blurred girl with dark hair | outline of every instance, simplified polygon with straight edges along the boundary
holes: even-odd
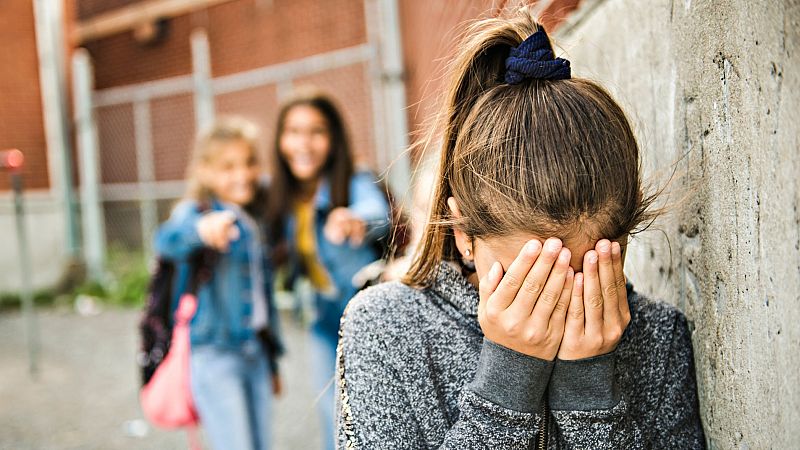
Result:
[[[315,387],[321,395],[318,405],[323,427],[323,445],[328,449],[334,447],[333,426],[333,379],[340,318],[348,302],[360,287],[353,284],[353,276],[365,266],[381,257],[377,242],[386,236],[389,229],[389,205],[386,196],[379,187],[372,173],[354,169],[349,139],[342,116],[331,98],[318,91],[304,90],[289,98],[280,109],[277,122],[273,166],[266,220],[272,225],[276,248],[285,249],[277,259],[287,267],[290,279],[299,274],[305,275],[314,288],[314,317],[310,329]]]

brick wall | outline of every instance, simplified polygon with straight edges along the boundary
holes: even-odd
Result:
[[[0,65],[0,150],[10,148],[18,148],[25,154],[24,179],[27,188],[44,189],[49,187],[46,145],[40,91],[34,17],[32,0],[7,0],[0,3],[0,54],[2,58]],[[0,192],[9,189],[9,177],[0,171]]]
[[[166,37],[155,45],[145,46],[136,42],[130,30],[84,44],[94,59],[96,89],[106,89],[190,74],[192,70],[190,36],[194,28],[206,29],[209,40],[212,77],[228,75],[367,43],[363,0],[339,0],[322,3],[314,0],[235,0],[169,19]],[[156,179],[161,180],[177,180],[184,176],[195,131],[193,104],[189,94],[157,99],[150,104]],[[374,162],[370,90],[365,65],[357,64],[291,81],[293,85],[314,84],[330,92],[341,106],[351,132],[356,159],[368,163]],[[105,183],[136,181],[136,172],[128,168],[136,165],[131,108],[123,105],[98,109],[103,177]],[[262,154],[271,152],[278,101],[277,86],[268,85],[237,92],[219,94],[214,98],[217,114],[242,114],[259,124],[262,130]],[[78,13],[89,17],[87,11],[107,11],[97,1],[78,0]]]
[[[213,76],[220,76],[309,56],[366,42],[363,2],[358,0],[338,0],[321,3],[315,0],[276,0],[270,3],[257,0],[235,0],[167,20],[166,38],[158,44],[148,46],[137,44],[130,30],[85,44],[95,61],[96,85],[98,89],[131,84],[191,73],[190,33],[193,28],[205,28],[209,35]]]
[[[326,2],[311,0],[232,0],[212,7],[168,19],[166,38],[153,45],[142,45],[135,40],[131,31],[122,32],[86,44],[93,58],[97,88],[102,90],[192,74],[190,35],[196,27],[206,30],[209,40],[212,77],[226,76],[368,43],[363,0],[333,0]],[[456,1],[400,0],[399,7],[405,64],[409,123],[412,133],[420,132],[426,119],[435,111],[446,63],[464,21],[496,14],[504,3],[496,0]],[[330,92],[342,109],[353,143],[355,160],[381,171],[384,167],[376,167],[371,90],[367,64],[362,62],[291,80],[291,86],[315,85]],[[177,94],[149,101],[151,138],[156,181],[183,180],[196,131],[192,94]],[[133,105],[122,104],[97,109],[103,183],[128,183],[138,181]],[[217,114],[236,114],[245,116],[257,123],[262,130],[261,153],[268,169],[273,144],[278,101],[287,87],[268,84],[241,91],[216,94],[214,101]],[[137,204],[123,201],[105,203],[108,238],[135,246],[141,240]],[[545,25],[552,29],[579,0],[550,1],[542,16]],[[129,2],[121,0],[107,4],[96,0],[76,0],[75,13],[85,20],[95,13],[113,10],[105,7],[112,3],[118,7]],[[168,201],[160,209],[168,210]]]
[[[537,0],[517,2],[490,0],[476,0],[467,2],[455,0],[432,1],[426,0],[403,0],[399,3],[403,50],[405,62],[409,128],[412,142],[422,136],[427,129],[427,122],[437,111],[446,75],[446,66],[452,57],[465,23],[471,20],[495,16],[501,8],[520,3],[528,3],[536,7]],[[555,0],[543,7],[539,14],[540,21],[548,31],[553,31],[576,9],[580,0]]]

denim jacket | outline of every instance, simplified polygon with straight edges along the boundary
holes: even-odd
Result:
[[[239,220],[235,221],[240,237],[230,243],[228,251],[219,255],[208,281],[199,285],[197,291],[198,307],[190,325],[191,345],[205,345],[210,344],[225,348],[236,349],[249,340],[256,339],[258,330],[253,329],[251,322],[253,314],[253,297],[251,289],[262,289],[266,300],[268,330],[280,350],[278,317],[272,299],[272,270],[267,250],[262,251],[260,265],[262,282],[260,286],[252,286],[249,247],[253,239],[264,242],[260,235],[264,229],[258,225],[256,231]],[[160,256],[176,263],[177,269],[173,290],[175,294],[173,305],[177,305],[178,297],[187,289],[190,275],[189,258],[204,246],[197,231],[197,223],[204,213],[200,211],[198,204],[192,201],[184,201],[177,205],[170,217],[159,229],[155,237],[155,250]],[[231,208],[217,201],[212,201],[208,211],[223,211]]]
[[[338,332],[340,318],[348,301],[355,295],[359,288],[353,285],[353,276],[365,266],[381,257],[377,244],[378,240],[386,238],[390,228],[390,209],[386,196],[379,187],[374,176],[370,172],[362,171],[355,173],[351,179],[349,193],[350,198],[348,208],[367,224],[367,233],[363,242],[358,246],[352,246],[348,240],[340,245],[333,244],[324,237],[323,229],[327,216],[333,207],[331,201],[330,184],[324,179],[314,199],[315,209],[315,229],[317,253],[320,262],[326,270],[334,287],[333,294],[316,293],[317,317],[313,326],[334,333]],[[299,257],[296,250],[296,220],[293,214],[287,218],[285,231],[290,251],[290,270],[296,271],[299,266]]]

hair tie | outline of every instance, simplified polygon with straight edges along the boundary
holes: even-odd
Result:
[[[539,26],[537,31],[526,39],[518,46],[511,49],[509,56],[505,61],[506,72],[505,77],[505,82],[511,84],[519,84],[525,79],[537,79],[558,80],[571,78],[570,62],[562,58],[554,58],[554,53],[547,35],[543,28]]]

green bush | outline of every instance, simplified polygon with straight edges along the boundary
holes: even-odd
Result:
[[[22,299],[20,293],[13,293],[5,292],[0,294],[0,311],[19,309],[22,304]],[[52,290],[41,290],[33,293],[34,306],[50,306],[55,302],[56,296]]]
[[[150,276],[146,261],[146,256],[140,251],[135,251],[116,246],[112,246],[108,251],[106,279],[101,282],[87,281],[78,286],[70,295],[73,299],[80,295],[86,295],[102,300],[104,304],[126,307],[141,307],[144,302]]]
[[[142,251],[136,251],[113,245],[108,251],[106,279],[99,282],[86,280],[70,291],[64,292],[57,292],[52,289],[41,290],[33,293],[35,306],[50,306],[66,302],[71,304],[78,296],[83,295],[93,297],[108,305],[136,308],[141,307],[144,303],[150,276],[146,261],[146,257]],[[0,311],[20,309],[22,302],[20,293],[0,293]]]

